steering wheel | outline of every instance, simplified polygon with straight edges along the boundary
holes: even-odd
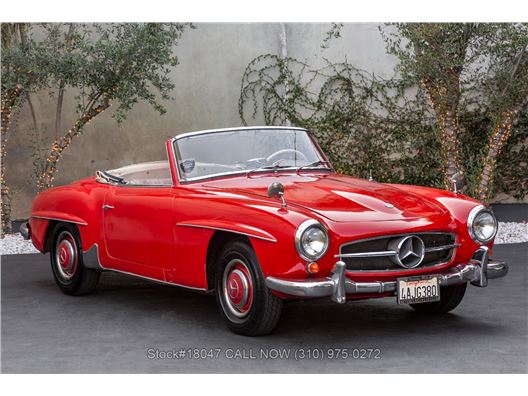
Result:
[[[282,149],[273,153],[269,156],[266,159],[267,163],[272,163],[276,161],[276,159],[275,158],[284,154],[294,154],[299,156],[301,160],[308,161],[307,157],[301,152],[297,150],[293,149]]]

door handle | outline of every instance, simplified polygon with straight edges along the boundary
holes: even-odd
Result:
[[[105,204],[102,206],[103,210],[115,209],[114,208],[114,206]]]

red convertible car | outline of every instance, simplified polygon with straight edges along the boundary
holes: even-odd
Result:
[[[417,186],[386,184],[354,178],[337,173],[308,131],[291,127],[249,127],[195,132],[179,135],[166,142],[167,161],[137,164],[106,171],[98,171],[95,176],[42,192],[35,198],[29,222],[20,229],[41,253],[50,252],[52,272],[59,288],[68,295],[82,295],[94,291],[102,271],[116,271],[198,291],[215,293],[221,314],[232,331],[247,335],[261,335],[271,332],[279,321],[283,300],[328,298],[339,304],[352,299],[393,297],[420,312],[443,313],[452,310],[461,302],[468,283],[484,288],[489,280],[507,275],[508,267],[504,262],[489,258],[498,223],[492,212],[477,201],[453,192]]]

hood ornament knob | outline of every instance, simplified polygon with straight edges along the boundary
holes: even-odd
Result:
[[[279,182],[274,182],[268,186],[268,197],[273,198],[277,198],[281,200],[281,205],[283,209],[287,206],[286,202],[284,198],[284,186]]]

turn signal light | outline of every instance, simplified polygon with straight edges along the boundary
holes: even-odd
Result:
[[[307,272],[311,274],[317,274],[319,271],[320,270],[319,266],[316,262],[312,262],[307,264]]]

